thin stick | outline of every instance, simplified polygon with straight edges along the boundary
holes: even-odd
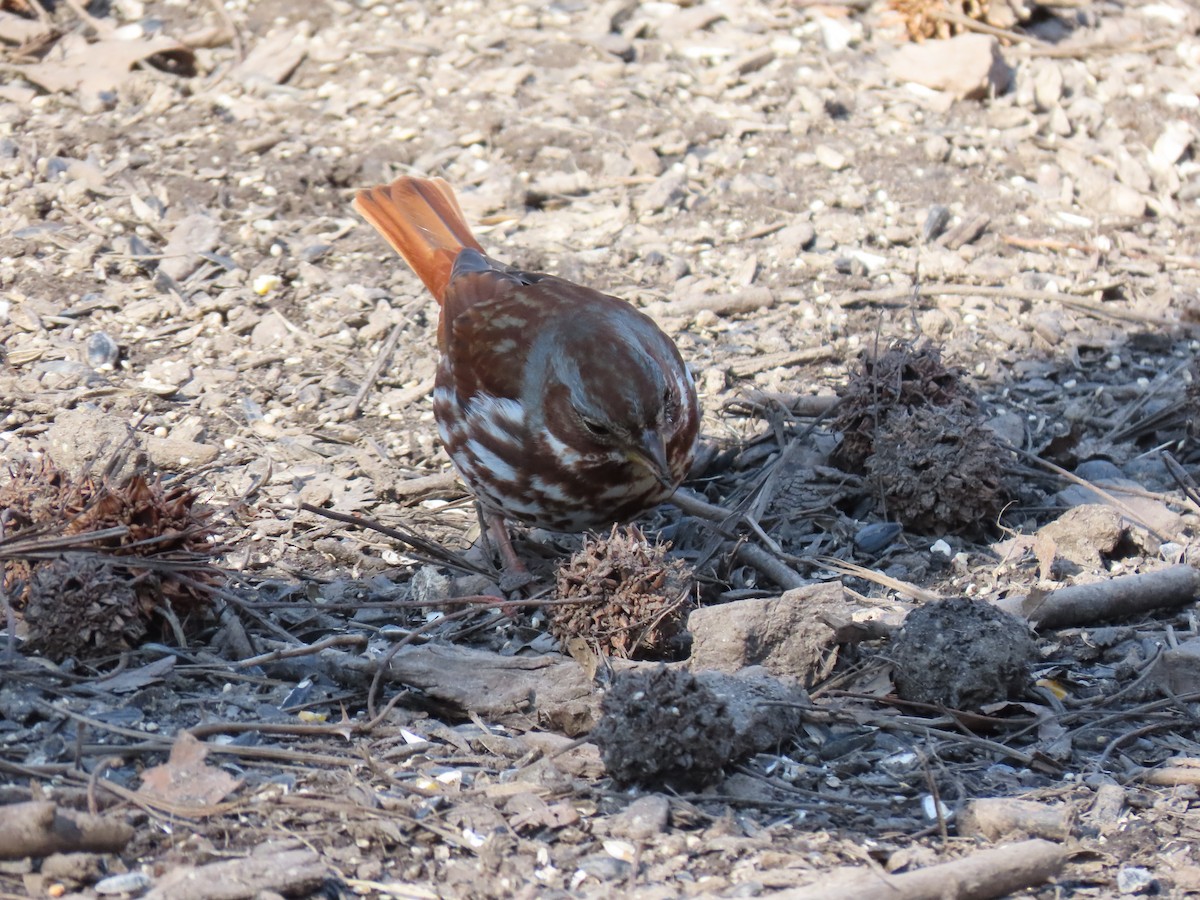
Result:
[[[327,648],[337,646],[364,646],[369,642],[364,635],[352,634],[336,634],[312,644],[284,649],[278,649],[253,657],[239,661],[235,665],[236,669],[263,665],[280,660],[316,654]]]
[[[1197,326],[1162,317],[1145,315],[1123,310],[1112,309],[1105,305],[1066,293],[988,286],[953,284],[923,285],[921,291],[923,296],[977,296],[987,298],[1025,300],[1036,302],[1056,303],[1101,317],[1115,320],[1158,325],[1165,328],[1180,328],[1194,330]],[[860,303],[887,303],[911,300],[912,292],[909,288],[856,292],[842,304],[845,308],[851,308]]]
[[[380,373],[390,360],[395,350],[406,323],[397,323],[392,329],[370,367],[353,399],[342,417],[344,421],[357,418],[368,394],[370,393]]]
[[[469,563],[466,559],[415,533],[402,528],[385,526],[376,521],[317,507],[307,503],[301,503],[299,509],[332,520],[374,531],[399,541],[425,555],[432,560],[470,574],[491,575],[486,569]]]
[[[1135,523],[1146,529],[1149,533],[1161,542],[1166,543],[1168,538],[1160,534],[1129,506],[1111,493],[1092,482],[1078,476],[1035,454],[1000,440],[1001,446],[1023,458],[1040,466],[1072,483],[1085,488],[1095,493],[1105,501],[1119,510],[1125,516]]]
[[[990,25],[982,21],[952,10],[930,7],[927,12],[934,17],[958,25],[967,30],[999,38],[1017,44],[1025,43],[1037,46],[1045,46],[1048,42],[1031,34],[1024,34]]]

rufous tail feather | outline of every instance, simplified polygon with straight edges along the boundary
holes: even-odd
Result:
[[[441,178],[426,179],[403,176],[389,184],[358,191],[353,202],[354,208],[377,229],[425,284],[440,305],[443,301],[455,260],[461,250],[469,248],[484,252],[468,226],[450,185]]]

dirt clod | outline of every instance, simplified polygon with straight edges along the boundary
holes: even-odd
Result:
[[[926,605],[910,613],[888,652],[894,664],[894,679],[898,695],[907,700],[955,709],[976,709],[983,705],[1016,697],[1028,686],[1030,666],[1036,657],[1036,649],[1024,621],[983,601],[964,598],[954,598]]]
[[[602,718],[590,737],[600,746],[606,770],[619,785],[659,786],[685,790],[701,788],[718,780],[725,765],[731,760],[734,748],[732,719],[724,701],[693,675],[685,671],[660,668],[650,672],[630,672],[617,678],[601,703]]]

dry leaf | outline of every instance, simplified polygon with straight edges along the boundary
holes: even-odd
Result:
[[[194,55],[191,50],[172,38],[159,36],[136,40],[103,39],[90,44],[82,35],[64,35],[42,62],[19,67],[20,75],[50,92],[79,91],[92,94],[116,89],[128,78],[133,67],[159,55],[172,58],[179,69],[188,70],[194,67]]]
[[[176,739],[167,763],[149,769],[144,772],[139,794],[173,804],[191,807],[206,807],[219,803],[243,783],[221,769],[204,764],[209,747],[185,730]]]

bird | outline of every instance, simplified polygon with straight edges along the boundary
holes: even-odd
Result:
[[[440,305],[433,405],[439,436],[460,477],[474,495],[508,566],[523,569],[507,534],[505,519],[558,532],[579,532],[629,520],[669,499],[688,473],[696,450],[701,415],[694,381],[675,343],[653,320],[626,301],[552,275],[522,270],[489,257],[472,233],[450,184],[443,179],[402,176],[389,183],[357,191],[352,205],[400,255]]]

